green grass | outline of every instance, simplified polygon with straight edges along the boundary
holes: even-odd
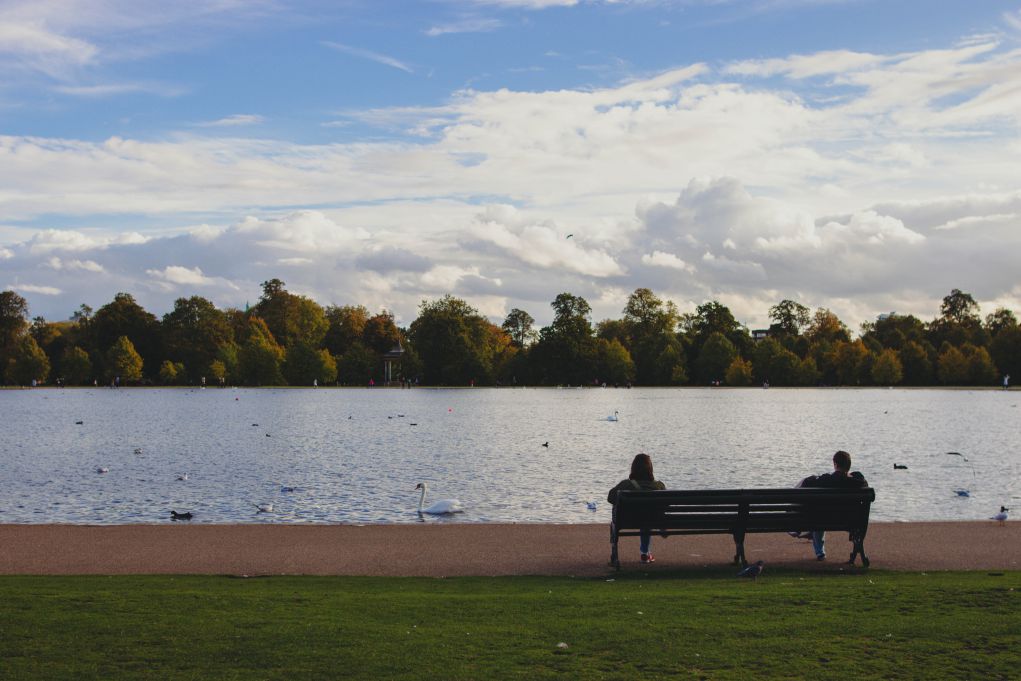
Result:
[[[1017,679],[1021,661],[1021,574],[864,572],[837,576],[769,570],[759,581],[736,579],[731,572],[623,573],[613,579],[529,578],[459,578],[455,579],[306,577],[239,578],[198,576],[56,577],[0,576],[0,679],[420,679],[551,678],[604,679],[667,678],[749,679],[760,678]]]

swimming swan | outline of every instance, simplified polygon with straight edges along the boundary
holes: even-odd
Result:
[[[607,417],[606,416],[606,420],[612,422],[616,422],[620,419],[618,419],[619,412],[615,410],[613,414]]]
[[[435,502],[427,508],[423,508],[426,495],[427,487],[427,483],[419,483],[415,489],[421,489],[420,499],[418,509],[419,515],[424,514],[439,515],[465,512],[460,501],[456,499],[443,499]]]

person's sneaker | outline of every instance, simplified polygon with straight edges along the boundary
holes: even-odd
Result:
[[[788,531],[787,534],[793,538],[800,538],[800,532],[796,531]]]
[[[641,553],[640,556],[640,563],[651,563],[655,561],[655,559],[651,553]]]
[[[816,560],[818,561],[824,561],[826,557],[825,553],[824,553],[816,555]]]

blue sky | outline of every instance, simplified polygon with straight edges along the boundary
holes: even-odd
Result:
[[[646,285],[686,310],[708,299],[720,299],[749,325],[763,324],[770,305],[785,297],[832,309],[853,326],[891,309],[931,317],[950,287],[971,291],[988,313],[1000,305],[1021,311],[1021,285],[1010,257],[1021,236],[1021,1],[941,2],[846,0],[455,0],[367,2],[83,0],[58,3],[0,0],[0,286],[20,291],[35,314],[62,320],[83,302],[97,307],[126,290],[159,315],[179,296],[200,294],[225,307],[257,299],[260,282],[274,276],[325,304],[362,303],[411,321],[420,301],[453,292],[497,321],[513,306],[548,321],[550,301],[563,290],[587,297],[598,318],[618,316],[629,291]]]

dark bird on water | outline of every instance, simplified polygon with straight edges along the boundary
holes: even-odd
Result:
[[[171,520],[190,520],[193,518],[193,514],[190,512],[179,513],[173,510],[169,513],[171,513]]]
[[[547,441],[541,445],[542,447],[547,448],[549,447],[549,442]]]
[[[756,578],[763,572],[764,561],[760,560],[754,564],[750,565],[739,572],[737,576],[744,577]]]
[[[79,421],[81,420],[75,422],[76,425],[83,425],[83,421]]]
[[[905,465],[902,465],[894,463],[893,466],[895,470],[906,470],[909,468]]]

